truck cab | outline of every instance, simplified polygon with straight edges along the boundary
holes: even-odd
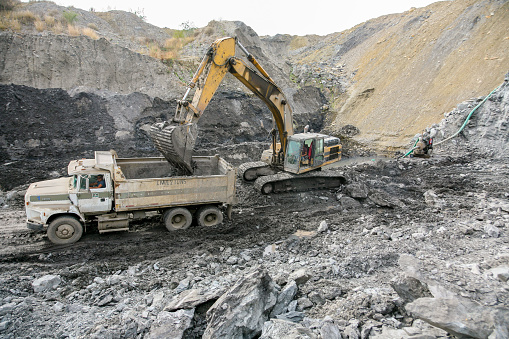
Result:
[[[113,187],[110,166],[99,166],[95,159],[83,159],[70,162],[68,169],[69,177],[37,182],[30,185],[25,195],[25,206],[27,217],[27,227],[33,230],[42,230],[48,224],[48,235],[51,241],[58,244],[71,243],[80,239],[83,232],[83,226],[87,220],[96,215],[102,215],[111,211],[113,206]],[[101,178],[102,184],[98,184]]]
[[[113,201],[113,192],[110,172],[91,172],[89,173],[74,174],[72,178],[72,190],[69,191],[70,200],[75,203],[83,214],[102,214],[111,210]]]

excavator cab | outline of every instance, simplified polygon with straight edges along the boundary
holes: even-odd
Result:
[[[337,161],[341,158],[341,146],[339,138],[315,133],[300,133],[288,137],[286,156],[284,163],[284,170],[293,173],[298,174],[307,172]]]

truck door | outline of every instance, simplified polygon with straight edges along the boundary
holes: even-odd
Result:
[[[108,173],[103,174],[79,174],[79,189],[77,194],[78,206],[80,211],[85,214],[99,214],[111,211],[113,192],[110,174]],[[97,187],[96,183],[100,181],[99,175],[102,175],[105,187]]]

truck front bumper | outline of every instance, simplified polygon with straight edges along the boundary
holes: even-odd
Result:
[[[31,230],[38,231],[42,231],[44,229],[44,225],[43,224],[39,224],[28,222],[27,223],[27,228]]]

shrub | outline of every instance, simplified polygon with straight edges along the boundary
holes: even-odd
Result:
[[[10,25],[10,29],[12,29],[14,31],[20,31],[21,29],[21,23],[17,20],[15,19],[11,21]]]
[[[44,31],[46,26],[44,21],[43,21],[39,19],[37,19],[34,23],[34,25],[37,31],[40,32]]]
[[[37,18],[37,16],[33,13],[27,10],[23,11],[12,12],[12,18],[19,21],[20,23],[25,24],[29,24],[35,22]]]
[[[99,39],[99,37],[95,30],[91,28],[87,27],[82,29],[82,34],[91,38],[95,40]]]
[[[64,19],[66,20],[68,24],[72,25],[77,21],[77,17],[78,13],[71,11],[64,11],[62,15],[63,15]]]
[[[81,32],[80,33],[80,29],[71,24],[68,24],[68,34],[72,36],[79,36]]]
[[[44,22],[46,23],[46,26],[51,27],[55,25],[56,21],[56,20],[53,16],[49,16],[47,14],[44,18]]]
[[[63,31],[63,27],[61,23],[60,22],[56,22],[56,24],[52,27],[52,31],[56,34],[61,34]]]
[[[20,2],[19,0],[0,0],[0,11],[10,11],[14,9]]]
[[[86,26],[89,28],[96,31],[98,30],[98,28],[94,23],[90,23]]]

